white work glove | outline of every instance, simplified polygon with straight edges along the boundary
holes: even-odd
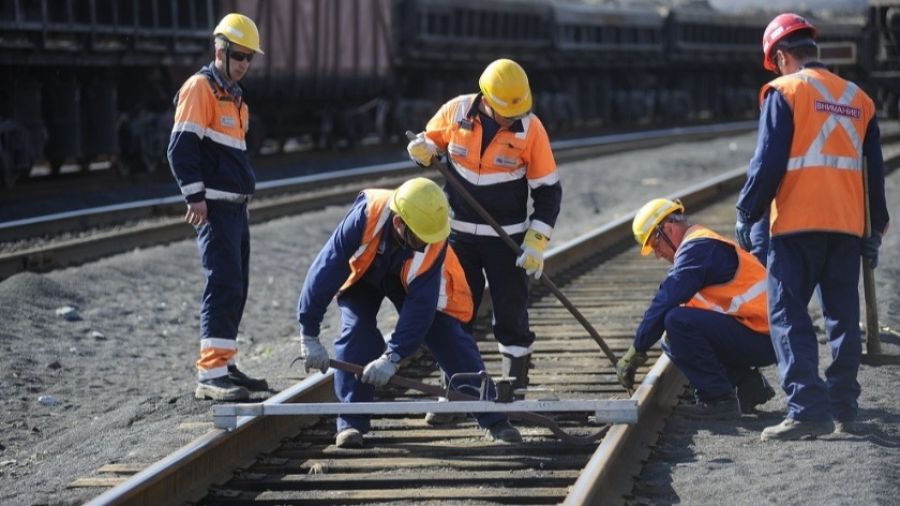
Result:
[[[324,374],[328,371],[330,358],[327,349],[322,345],[317,337],[301,335],[301,358],[304,359],[306,372],[313,370],[318,370]]]
[[[410,141],[407,147],[408,154],[412,160],[422,166],[429,167],[437,151],[437,147],[434,142],[427,138],[423,132],[417,135],[416,138]]]
[[[526,270],[527,275],[534,275],[535,279],[539,279],[542,274],[544,262],[543,253],[550,241],[549,237],[531,228],[526,233],[522,245],[523,251],[516,261],[516,265]]]
[[[400,358],[395,352],[388,352],[365,366],[362,377],[362,382],[378,386],[382,386],[388,383],[390,379],[398,370]]]

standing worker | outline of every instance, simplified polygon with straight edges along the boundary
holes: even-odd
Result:
[[[471,318],[473,310],[471,294],[456,256],[446,242],[450,232],[449,204],[440,186],[425,178],[415,178],[406,182],[394,191],[371,189],[362,192],[310,267],[300,295],[297,312],[301,336],[301,352],[307,372],[317,369],[324,373],[329,368],[329,354],[319,340],[320,325],[329,304],[336,294],[341,313],[341,335],[334,343],[335,356],[340,360],[366,365],[360,382],[353,374],[340,370],[335,371],[335,393],[342,402],[372,402],[375,387],[386,384],[396,372],[402,359],[414,354],[423,340],[447,375],[484,371],[483,362],[474,339],[462,325]],[[360,448],[363,444],[363,434],[371,429],[368,415],[343,415],[337,417],[336,446],[344,448]],[[520,443],[521,435],[502,413],[484,413],[477,416],[478,424],[488,429],[491,439]],[[397,323],[387,342],[378,327],[377,317],[382,301],[389,298],[399,312]],[[480,384],[476,379],[462,382],[477,391]]]
[[[646,362],[648,350],[667,332],[662,348],[689,380],[695,391],[696,404],[685,408],[685,414],[703,418],[735,418],[774,397],[775,392],[756,368],[775,363],[775,354],[770,337],[766,310],[765,269],[753,255],[742,250],[735,244],[705,227],[688,223],[681,202],[656,198],[643,206],[633,220],[633,231],[643,256],[653,252],[673,265],[647,310],[637,330],[634,343],[615,366],[621,383],[631,388],[637,368]]]
[[[266,380],[250,378],[238,369],[235,363],[237,333],[248,293],[250,243],[247,204],[255,188],[255,176],[248,159],[245,138],[248,127],[249,114],[238,82],[247,74],[254,55],[262,54],[257,27],[249,17],[234,13],[224,16],[214,31],[215,60],[188,79],[175,97],[176,113],[168,151],[169,164],[187,204],[186,221],[195,227],[206,284],[201,303],[201,353],[197,362],[198,380],[195,398],[232,401],[249,399],[249,390],[260,391],[269,389]]]
[[[770,326],[783,389],[787,395],[788,413],[782,423],[764,429],[761,440],[790,440],[837,431],[854,432],[860,388],[857,378],[861,355],[858,284],[861,255],[877,265],[878,250],[889,220],[884,193],[884,169],[874,102],[854,84],[826,70],[817,60],[816,29],[802,17],[788,12],[774,18],[763,35],[764,67],[782,76],[764,85],[760,93],[761,115],[757,148],[737,203],[736,235],[743,249],[750,249],[749,227],[770,209],[770,240],[767,258]],[[817,288],[833,357],[824,381],[819,377],[816,333],[806,306]],[[871,208],[871,237],[865,238],[864,158],[868,166],[868,197]]]
[[[472,291],[475,308],[479,308],[485,285],[485,277],[492,288],[493,331],[502,355],[502,374],[516,379],[513,387],[523,388],[528,385],[528,372],[535,334],[530,330],[527,309],[529,275],[540,278],[543,267],[543,256],[559,214],[562,192],[556,165],[545,129],[538,117],[532,113],[532,97],[526,73],[520,65],[510,59],[499,59],[488,65],[479,79],[480,93],[459,96],[444,104],[408,148],[409,156],[421,166],[430,166],[438,152],[445,152],[453,174],[468,191],[522,248],[523,253],[517,256],[452,186],[445,186],[453,213],[450,242],[459,258]],[[528,217],[529,192],[533,201],[533,213]]]

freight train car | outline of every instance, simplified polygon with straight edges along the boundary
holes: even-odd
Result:
[[[616,129],[757,117],[757,90],[771,75],[762,71],[760,41],[769,16],[737,16],[689,5],[670,8],[527,0],[0,0],[0,171],[7,186],[41,159],[55,171],[65,163],[86,166],[102,160],[123,170],[153,170],[163,164],[172,116],[171,98],[184,78],[212,57],[211,30],[222,15],[237,10],[257,20],[266,54],[255,61],[244,84],[252,115],[248,145],[255,155],[304,147],[324,149],[367,143],[401,141],[406,128],[420,129],[441,103],[455,95],[476,90],[477,77],[486,63],[501,56],[516,59],[526,67],[536,95],[535,108],[552,134],[574,129]],[[828,23],[817,20],[825,59],[844,76],[858,81],[896,116],[898,95],[898,0],[874,0],[867,23],[842,20]]]
[[[145,1],[125,0],[1,0],[0,5],[0,173],[7,187],[39,161],[46,161],[53,172],[65,164],[78,164],[86,167],[93,162],[104,161],[126,171],[136,167],[151,171],[164,161],[171,119],[170,106],[174,88],[201,56],[208,54],[210,29],[220,9],[214,0]]]

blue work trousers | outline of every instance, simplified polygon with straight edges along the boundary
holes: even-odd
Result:
[[[676,307],[666,313],[664,323],[668,339],[663,341],[662,346],[665,352],[685,375],[693,386],[699,399],[705,401],[717,399],[732,392],[737,382],[749,372],[750,368],[774,364],[776,359],[769,335],[757,333],[740,323],[733,317],[705,309],[682,307]]]
[[[517,254],[498,237],[481,236],[452,232],[450,238],[450,242],[460,262],[471,290],[476,314],[482,299],[486,280],[492,288],[491,293],[493,317],[492,323],[494,335],[504,353],[514,356],[526,355],[535,340],[535,335],[530,329],[527,309],[528,297],[528,277],[525,270],[516,265]],[[518,243],[522,241],[524,234],[517,234],[511,237]],[[467,328],[471,330],[471,322],[467,322]]]
[[[334,342],[334,351],[337,359],[365,366],[383,354],[386,348],[385,340],[377,325],[377,316],[381,303],[385,296],[383,290],[364,282],[359,282],[351,287],[338,298],[342,322],[341,337]],[[449,375],[484,371],[485,367],[474,339],[463,327],[459,320],[437,311],[432,324],[424,337],[424,342],[442,369]],[[340,402],[372,402],[374,398],[374,386],[361,382],[353,374],[338,370],[335,373],[335,392]],[[370,431],[370,417],[365,415],[347,415],[337,417],[337,432],[352,427],[364,433]],[[486,428],[507,417],[501,413],[483,413],[476,417],[480,426]],[[474,379],[453,384],[454,389],[476,395],[480,386],[479,381]],[[493,399],[495,394],[491,384],[487,397]],[[403,303],[391,297],[396,306]]]
[[[208,217],[206,222],[197,228],[197,240],[206,283],[201,302],[200,322],[201,328],[201,338],[236,339],[247,297],[249,284],[250,241],[247,206],[243,204],[207,200]]]
[[[789,418],[804,421],[825,421],[833,418],[839,421],[853,421],[857,416],[860,387],[857,378],[861,355],[858,288],[861,242],[860,238],[840,233],[811,232],[772,237],[768,257],[768,298],[771,335],[777,356],[782,387],[787,396]],[[825,382],[818,375],[818,346],[815,329],[807,308],[815,289],[818,295],[823,313],[825,330],[831,349],[832,361],[825,372]]]

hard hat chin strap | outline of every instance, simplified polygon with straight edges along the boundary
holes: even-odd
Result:
[[[226,78],[229,82],[233,80],[230,71],[230,63],[231,43],[229,39],[225,38],[225,43],[224,47],[225,53],[225,67],[224,65],[225,70]]]

